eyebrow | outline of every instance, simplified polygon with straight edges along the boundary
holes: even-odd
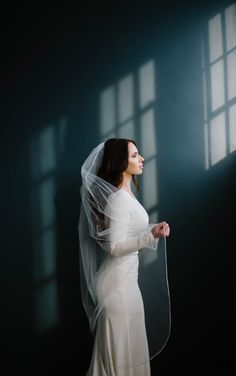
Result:
[[[131,155],[138,154],[138,151],[136,151],[131,154]]]

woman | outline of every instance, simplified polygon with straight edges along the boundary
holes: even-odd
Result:
[[[82,300],[89,320],[91,332],[95,335],[95,340],[92,360],[86,376],[150,376],[150,358],[160,352],[168,339],[170,328],[170,306],[166,267],[165,248],[163,252],[156,249],[160,239],[170,235],[170,229],[167,222],[150,225],[147,213],[133,193],[131,187],[132,181],[138,189],[137,176],[142,174],[144,158],[140,155],[135,142],[128,139],[113,138],[97,146],[91,153],[84,163],[81,170],[82,178],[81,194],[82,200],[79,228],[80,247],[81,285]],[[153,284],[151,290],[146,278],[140,278],[138,273],[140,254],[144,255],[141,263],[145,266],[145,257],[149,256],[149,265],[144,271],[151,279]],[[153,252],[158,253],[158,257],[153,258]],[[152,256],[150,261],[150,251]]]

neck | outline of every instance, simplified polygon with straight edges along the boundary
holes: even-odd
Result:
[[[123,182],[122,182],[120,187],[121,189],[125,189],[126,191],[131,192],[131,185],[132,175],[128,174],[124,172],[123,175]]]

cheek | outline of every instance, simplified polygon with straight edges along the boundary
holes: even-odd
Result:
[[[137,161],[136,161],[132,160],[134,161],[129,161],[128,168],[128,170],[132,170],[137,168]]]

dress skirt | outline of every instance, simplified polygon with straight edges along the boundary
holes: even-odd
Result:
[[[150,376],[150,367],[148,345],[145,324],[144,308],[141,294],[138,283],[138,276],[139,260],[138,252],[135,252],[127,256],[116,258],[108,256],[98,271],[97,275],[96,292],[101,308],[98,318],[94,346],[91,363],[86,376]]]

